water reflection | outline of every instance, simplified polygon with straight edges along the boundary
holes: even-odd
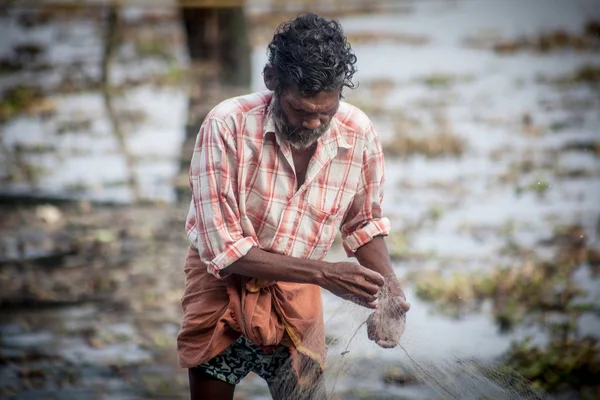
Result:
[[[599,64],[596,41],[588,35],[595,27],[589,1],[580,0],[576,6],[542,7],[534,1],[516,2],[431,1],[423,4],[359,2],[323,2],[327,15],[338,15],[358,54],[360,89],[347,94],[348,101],[363,108],[372,118],[384,142],[387,159],[386,205],[396,229],[388,240],[399,276],[410,278],[407,291],[413,305],[405,338],[406,347],[415,358],[434,360],[459,357],[495,360],[509,349],[512,341],[533,335],[535,344],[544,344],[548,339],[530,317],[536,306],[512,303],[540,299],[544,306],[560,306],[579,319],[576,327],[546,323],[569,337],[597,333],[597,283],[600,198],[597,76]],[[245,91],[238,86],[223,87],[218,66],[203,54],[189,54],[180,12],[172,7],[8,7],[1,16],[0,102],[0,215],[0,302],[8,306],[0,315],[3,369],[0,378],[0,395],[33,398],[61,394],[62,398],[184,397],[187,379],[174,360],[174,340],[180,318],[179,299],[183,287],[182,266],[186,240],[182,229],[188,195],[187,169],[195,135],[203,115],[220,100]],[[348,398],[432,398],[404,369],[407,360],[401,353],[379,350],[359,334],[348,358],[358,366],[369,365],[369,373],[352,371],[336,387]],[[278,1],[252,1],[247,8],[253,90],[262,89],[260,72],[265,61],[265,45],[277,24],[297,11]],[[324,293],[332,363],[348,336],[364,318],[360,310],[339,308],[338,300]],[[571,230],[586,232],[585,255],[564,268],[554,268],[558,243],[543,243]],[[517,345],[513,363],[540,368],[531,355],[546,361],[556,351],[533,353]],[[237,398],[264,398],[264,384],[252,378],[240,386]],[[590,298],[578,303],[570,291],[550,287],[566,283],[586,290]],[[509,336],[499,331],[498,326],[513,329]],[[342,257],[339,246],[328,258]],[[528,290],[534,283],[539,290],[529,296]],[[213,24],[224,15],[209,15]],[[198,10],[191,19],[207,16]],[[557,293],[566,297],[545,301]],[[230,63],[232,53],[220,56]],[[582,38],[590,42],[580,50]]]
[[[172,8],[153,8],[144,12],[131,8],[100,7],[65,9],[48,7],[36,9],[13,7],[8,9],[2,25],[8,30],[4,60],[2,115],[3,119],[3,190],[13,193],[33,191],[45,196],[85,197],[95,200],[125,202],[144,200],[172,202],[175,198],[172,187],[179,168],[179,160],[187,112],[187,98],[183,77],[187,63],[182,30],[177,10]]]

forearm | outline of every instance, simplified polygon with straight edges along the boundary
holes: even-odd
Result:
[[[273,253],[254,247],[247,254],[221,271],[223,276],[233,273],[241,275],[264,280],[300,283],[319,284],[323,272],[323,268],[326,262],[322,261],[298,258]]]
[[[393,270],[388,250],[383,236],[377,236],[368,243],[362,246],[356,250],[355,255],[360,264],[363,266],[379,273],[386,279],[386,282],[392,290],[396,290],[400,288],[397,279]]]

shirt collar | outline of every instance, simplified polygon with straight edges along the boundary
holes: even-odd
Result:
[[[276,133],[276,129],[272,114],[272,96],[271,96],[268,101],[267,106],[265,112],[265,117],[263,121],[263,130],[265,136],[268,133]]]

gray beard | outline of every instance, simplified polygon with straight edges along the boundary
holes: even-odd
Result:
[[[295,150],[304,150],[309,148],[314,145],[317,141],[329,128],[330,121],[316,129],[308,129],[304,128],[296,129],[292,128],[288,122],[286,117],[280,105],[278,96],[274,94],[272,102],[272,116],[275,126],[279,132],[280,136],[290,144]]]

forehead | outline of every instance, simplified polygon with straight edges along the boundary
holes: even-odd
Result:
[[[294,107],[309,112],[323,112],[330,111],[338,105],[340,98],[341,91],[339,90],[328,92],[320,92],[311,97],[304,97],[296,88],[287,89],[282,97]]]

